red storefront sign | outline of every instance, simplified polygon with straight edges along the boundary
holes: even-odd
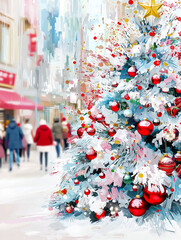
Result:
[[[15,73],[11,73],[4,71],[0,70],[0,87],[13,88],[15,84],[16,73],[15,75]]]
[[[29,51],[29,56],[34,56],[35,52],[36,54],[37,42],[37,37],[36,33],[30,33],[29,36],[29,43],[28,47]]]

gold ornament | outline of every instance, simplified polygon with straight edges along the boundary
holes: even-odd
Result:
[[[155,0],[151,0],[151,5],[148,4],[150,3],[145,4],[138,2],[138,3],[143,9],[147,10],[147,11],[144,17],[145,18],[152,15],[156,17],[157,18],[159,18],[159,14],[158,11],[162,6],[163,4],[158,3],[157,5],[155,2]]]
[[[119,157],[118,153],[116,156],[115,154],[115,158],[118,159]]]
[[[141,173],[137,176],[140,178],[143,178],[144,175]]]
[[[97,154],[99,156],[97,156],[99,160],[104,158],[104,155],[102,151],[98,151]]]
[[[55,193],[57,193],[62,195],[62,196],[66,195],[60,190]]]

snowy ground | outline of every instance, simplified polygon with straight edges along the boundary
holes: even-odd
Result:
[[[135,239],[150,239],[154,240],[159,239],[164,239],[175,240],[180,239],[180,235],[181,231],[176,228],[176,233],[166,232],[160,237],[155,233],[147,229],[137,230],[135,224],[129,220],[123,222],[121,218],[112,222],[108,219],[104,219],[103,222],[92,224],[87,220],[80,221],[72,219],[67,222],[58,220],[53,214],[53,212],[49,211],[47,205],[48,205],[49,197],[56,188],[56,184],[60,181],[58,174],[50,175],[53,164],[49,163],[49,173],[39,170],[38,152],[32,152],[31,162],[22,162],[19,169],[14,163],[13,172],[8,172],[8,165],[4,164],[2,169],[0,169],[0,240],[10,240],[14,239],[21,240],[93,240],[97,239],[102,240],[126,239],[124,240]],[[51,159],[55,159],[55,153],[51,153]]]

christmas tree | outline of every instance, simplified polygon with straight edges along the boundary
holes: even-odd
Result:
[[[95,52],[90,52],[88,67],[92,69],[89,75],[91,81],[92,91],[95,95],[94,99],[86,97],[87,110],[78,111],[79,122],[74,126],[77,134],[72,140],[72,149],[68,152],[72,157],[64,167],[64,174],[59,185],[59,189],[51,196],[50,207],[58,210],[58,214],[66,218],[72,216],[79,218],[88,217],[94,222],[108,216],[115,219],[123,213],[127,217],[139,217],[143,222],[149,220],[159,226],[164,225],[164,220],[180,220],[181,182],[181,98],[180,55],[181,45],[179,28],[181,20],[179,16],[179,3],[162,5],[153,1],[147,4],[140,3],[136,7],[130,0],[129,2],[135,14],[134,18],[124,19],[120,22],[112,23],[112,31],[114,31],[114,38],[110,37],[109,41],[106,41],[106,50],[103,56]],[[105,43],[105,36],[101,36],[101,40]],[[158,11],[160,8],[160,16]]]

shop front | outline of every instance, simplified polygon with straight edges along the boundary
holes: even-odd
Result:
[[[21,116],[29,115],[35,110],[41,111],[44,108],[39,104],[37,104],[31,100],[23,96],[22,96],[13,90],[13,89],[15,82],[16,75],[15,74],[0,70],[0,122],[4,127],[13,116],[17,122],[21,122]]]

